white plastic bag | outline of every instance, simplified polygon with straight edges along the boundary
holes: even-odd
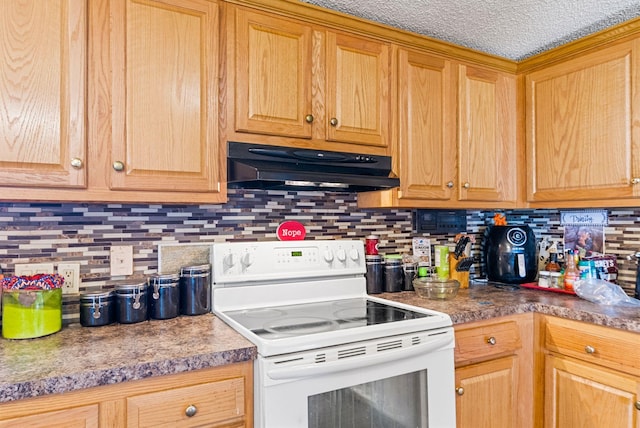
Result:
[[[579,297],[592,302],[607,305],[617,305],[636,306],[640,307],[640,300],[628,296],[620,286],[604,280],[590,278],[576,281],[574,285],[574,290]]]

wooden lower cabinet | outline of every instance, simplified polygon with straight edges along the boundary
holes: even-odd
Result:
[[[484,428],[533,427],[533,407],[530,399],[533,389],[532,381],[533,339],[533,314],[523,314],[476,322],[455,325],[456,343],[455,353],[456,375],[456,415],[458,428]]]
[[[459,368],[456,371],[456,415],[458,427],[517,427],[517,395],[518,359],[514,355]]]
[[[547,355],[545,362],[545,427],[569,428],[590,427],[627,428],[640,428],[640,409],[636,409],[640,392],[640,378],[610,370],[567,357]]]
[[[249,428],[253,426],[253,361],[211,368],[192,372],[106,386],[0,404],[0,428],[15,427],[154,427],[182,427]]]
[[[617,428],[640,428],[640,334],[581,322],[546,316],[541,321],[542,342],[544,349],[544,407],[544,428],[566,428],[598,427]]]

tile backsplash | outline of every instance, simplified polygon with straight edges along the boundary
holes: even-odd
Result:
[[[0,267],[5,274],[13,274],[15,263],[36,262],[76,262],[81,264],[81,291],[107,288],[119,283],[140,281],[158,271],[158,244],[203,244],[235,240],[274,240],[277,225],[284,220],[297,220],[305,225],[308,239],[362,239],[372,233],[380,235],[380,252],[409,252],[414,234],[412,230],[412,211],[407,209],[359,209],[356,194],[307,192],[229,190],[229,203],[205,205],[74,204],[70,203],[0,203]],[[609,225],[606,229],[606,252],[618,256],[619,282],[629,293],[633,288],[635,279],[635,263],[626,260],[626,256],[640,250],[640,229],[636,225],[640,216],[640,209],[608,209]],[[511,224],[529,224],[538,238],[563,236],[559,210],[503,210]],[[110,277],[109,249],[113,245],[133,245],[134,273],[129,277]],[[492,223],[494,211],[467,211],[468,232],[478,235],[473,251],[479,255],[482,235],[487,225]],[[78,298],[65,298],[65,323],[78,321]],[[454,235],[424,235],[432,238],[432,244],[453,242]]]

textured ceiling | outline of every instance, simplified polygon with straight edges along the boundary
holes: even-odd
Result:
[[[510,59],[519,60],[633,18],[640,16],[640,0],[355,0],[301,0],[309,3],[385,24]]]

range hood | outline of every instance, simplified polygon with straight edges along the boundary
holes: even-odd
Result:
[[[399,178],[389,178],[391,167],[391,157],[385,156],[305,149],[235,142],[228,142],[228,173],[227,184],[229,188],[261,189],[270,190],[316,190],[336,192],[357,192],[387,189],[399,186]]]

